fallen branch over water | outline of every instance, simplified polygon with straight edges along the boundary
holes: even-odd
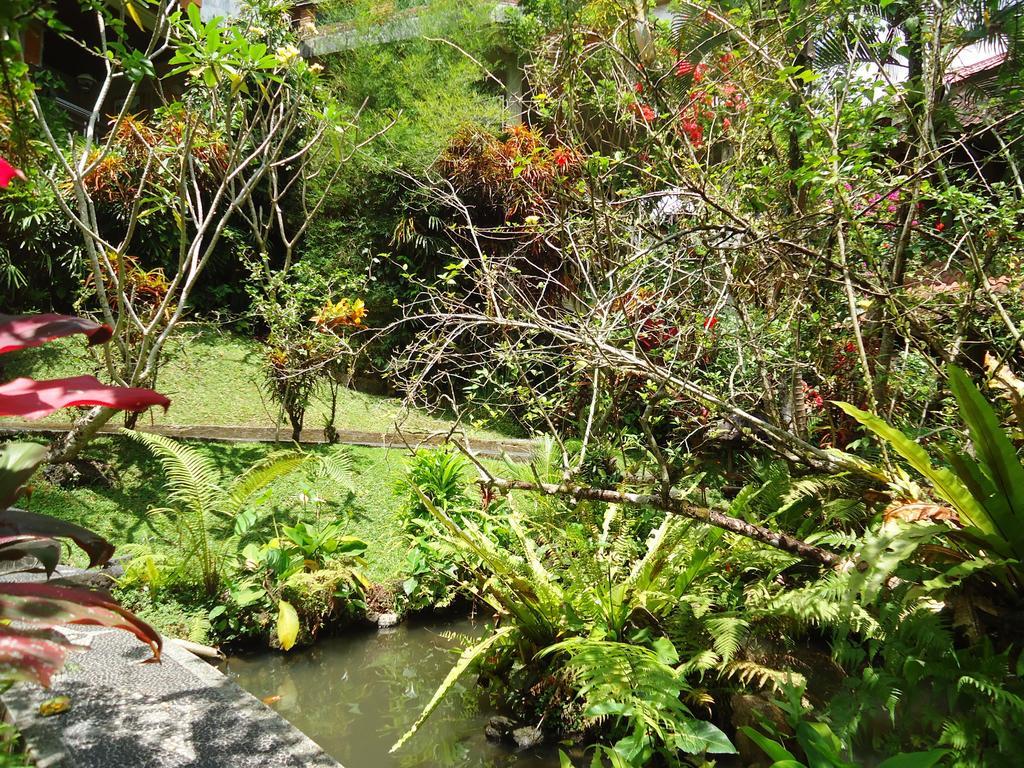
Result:
[[[488,476],[476,480],[481,487],[509,491],[526,491],[567,498],[579,501],[584,500],[649,507],[696,520],[763,543],[797,556],[805,560],[832,567],[839,565],[841,558],[837,554],[809,544],[800,539],[753,524],[712,509],[690,504],[681,499],[652,494],[646,494],[579,486],[504,479]]]

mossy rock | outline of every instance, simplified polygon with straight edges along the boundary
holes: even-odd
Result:
[[[289,578],[282,590],[281,597],[294,607],[299,617],[301,626],[298,643],[303,644],[312,642],[325,626],[349,621],[365,614],[365,604],[362,590],[349,568],[325,568],[318,570],[298,573]]]

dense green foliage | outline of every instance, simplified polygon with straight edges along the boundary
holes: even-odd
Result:
[[[1014,767],[1024,747],[1023,609],[1024,277],[1019,231],[1024,223],[1020,2],[683,2],[669,8],[607,0],[530,0],[499,12],[492,4],[324,2],[316,34],[348,41],[321,62],[303,62],[280,5],[260,0],[240,23],[201,22],[195,9],[170,21],[187,96],[141,117],[122,118],[86,176],[51,164],[93,145],[95,136],[37,145],[48,124],[42,74],[12,64],[0,122],[0,151],[25,162],[29,180],[2,194],[0,279],[39,306],[48,274],[58,276],[54,302],[81,296],[115,323],[121,360],[107,348],[94,367],[127,382],[171,382],[190,412],[220,423],[258,423],[265,398],[298,435],[314,415],[330,436],[356,423],[383,431],[394,410],[352,417],[354,403],[381,404],[346,392],[360,370],[386,371],[409,398],[471,425],[480,414],[536,435],[536,452],[526,464],[481,461],[466,443],[367,468],[315,473],[334,453],[200,446],[135,435],[161,456],[169,485],[158,488],[146,458],[116,441],[123,476],[109,490],[41,488],[31,502],[116,529],[129,557],[121,593],[148,616],[188,615],[182,631],[225,640],[270,639],[284,649],[359,616],[447,608],[465,601],[495,618],[494,631],[471,641],[395,750],[404,748],[463,675],[474,674],[495,707],[549,740],[567,743],[563,767],[583,754],[592,766],[705,766],[732,752],[747,766]],[[220,156],[254,141],[244,130],[279,110],[304,122],[278,149],[296,163],[269,164],[212,239],[182,219],[222,181]],[[168,331],[188,309],[243,312],[259,341],[196,344]],[[153,207],[137,205],[147,166],[184,124],[191,127],[185,166],[201,169],[182,193],[167,165],[152,177]],[[169,278],[176,236],[211,265],[174,303]],[[128,48],[110,53],[130,82],[164,82],[144,54]],[[78,210],[122,246],[80,231],[65,190],[76,189]],[[147,363],[124,375],[132,345],[149,350]],[[37,113],[28,122],[2,118],[31,102]],[[60,23],[19,4],[23,18]],[[20,45],[0,36],[6,62]],[[139,223],[152,235],[129,249]],[[101,290],[101,262],[115,278]]]

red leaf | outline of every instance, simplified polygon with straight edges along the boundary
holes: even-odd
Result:
[[[149,389],[106,386],[91,375],[37,382],[27,378],[20,378],[0,386],[0,416],[19,416],[30,419],[41,418],[59,409],[71,406],[102,406],[131,411],[140,411],[154,405],[160,405],[166,410],[170,403],[168,398]]]
[[[116,603],[100,594],[81,589],[41,583],[2,583],[0,587],[0,616],[21,625],[47,628],[62,624],[96,625],[122,629],[130,632],[151,647],[155,659],[159,660],[162,643],[159,634],[147,624]]]
[[[0,537],[29,536],[35,538],[67,538],[75,542],[90,558],[90,567],[106,563],[113,554],[115,549],[109,541],[87,529],[74,524],[51,517],[18,509],[7,509],[0,512]]]
[[[74,647],[65,642],[29,636],[10,629],[0,629],[0,676],[6,679],[32,680],[48,688],[53,674],[61,670],[68,652]]]
[[[28,557],[32,557],[42,565],[45,572],[48,576],[52,574],[59,562],[61,551],[61,544],[54,539],[30,535],[17,535],[15,536],[0,536],[0,561],[15,561]],[[27,569],[19,569],[23,571]]]
[[[23,180],[26,178],[24,173],[10,164],[6,159],[0,157],[0,188],[6,188],[12,179],[17,177]]]
[[[87,335],[90,345],[104,343],[111,338],[112,330],[108,325],[97,323],[83,318],[54,314],[14,316],[0,314],[0,354],[41,345],[56,338],[78,333]]]

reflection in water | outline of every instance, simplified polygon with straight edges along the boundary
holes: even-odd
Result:
[[[481,704],[472,674],[467,674],[415,736],[396,755],[387,754],[391,745],[415,720],[457,658],[460,642],[444,638],[443,632],[480,636],[484,629],[465,619],[438,625],[420,626],[404,624],[387,633],[367,632],[323,640],[306,650],[230,658],[224,671],[241,686],[268,703],[347,768],[558,768],[557,751],[550,749],[515,754],[486,740],[482,729],[490,714]]]

